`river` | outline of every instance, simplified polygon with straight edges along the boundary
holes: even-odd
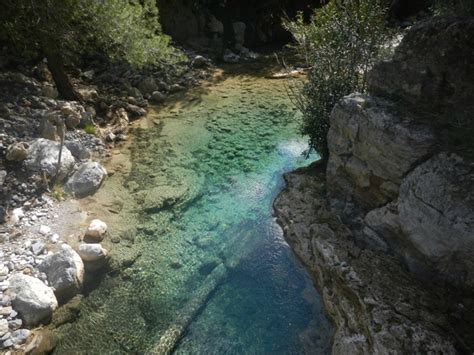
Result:
[[[323,312],[319,295],[306,271],[292,253],[272,215],[272,201],[283,187],[282,173],[310,163],[303,155],[307,141],[298,134],[298,113],[289,100],[283,80],[265,79],[265,72],[255,68],[248,72],[244,70],[219,71],[211,80],[185,94],[176,95],[165,107],[151,111],[146,120],[132,129],[130,142],[115,152],[109,169],[112,174],[97,195],[82,202],[92,216],[98,216],[109,224],[110,230],[104,244],[111,252],[111,271],[104,275],[99,285],[81,302],[78,319],[61,327],[57,354],[83,353],[92,354],[150,353],[171,352],[180,354],[330,354],[331,327]]]

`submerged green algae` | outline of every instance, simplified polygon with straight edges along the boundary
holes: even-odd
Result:
[[[282,186],[281,173],[306,163],[301,155],[306,143],[297,133],[297,113],[290,103],[282,82],[242,74],[224,76],[207,88],[180,98],[160,111],[150,114],[149,128],[135,128],[130,148],[130,160],[125,160],[94,198],[98,214],[102,206],[107,212],[103,217],[112,228],[106,244],[111,250],[113,271],[104,277],[99,288],[93,291],[82,304],[79,319],[60,328],[61,340],[55,353],[146,353],[155,348],[164,334],[183,317],[210,275],[219,267],[225,267],[225,281],[211,291],[190,326],[187,333],[175,349],[176,353],[246,353],[250,354],[327,352],[329,348],[329,326],[321,310],[318,296],[305,272],[298,264],[282,239],[281,231],[271,217],[271,200]]]

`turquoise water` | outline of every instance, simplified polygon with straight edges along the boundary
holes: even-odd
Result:
[[[303,157],[307,142],[297,132],[298,116],[288,99],[283,83],[241,73],[224,75],[207,87],[180,98],[160,111],[150,114],[149,127],[136,128],[130,149],[129,162],[120,168],[96,197],[105,206],[122,206],[104,219],[112,226],[110,237],[116,240],[110,246],[113,263],[119,271],[109,273],[81,305],[81,317],[75,322],[59,329],[61,340],[56,353],[156,353],[164,349],[177,354],[322,354],[330,352],[330,326],[322,311],[319,296],[306,272],[292,253],[272,215],[272,201],[283,186],[282,173],[309,163]]]

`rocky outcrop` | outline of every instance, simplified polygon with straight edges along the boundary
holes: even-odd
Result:
[[[326,309],[335,326],[333,353],[443,353],[472,352],[474,348],[472,324],[474,319],[474,163],[469,152],[446,142],[457,128],[449,119],[464,125],[462,129],[472,129],[472,123],[461,119],[466,112],[472,112],[474,68],[469,60],[474,54],[474,23],[472,19],[437,19],[417,25],[406,35],[392,60],[376,66],[369,76],[370,95],[352,94],[342,99],[333,109],[328,137],[329,159],[326,169],[299,171],[286,176],[287,188],[275,201],[275,211],[287,239],[303,262],[308,266],[321,290]]]
[[[330,201],[326,199],[326,187],[324,171],[319,167],[290,173],[285,176],[287,187],[275,201],[274,208],[279,222],[283,227],[286,238],[298,256],[310,270],[320,290],[325,308],[335,327],[333,354],[439,353],[448,354],[456,354],[455,342],[447,335],[445,329],[450,326],[443,309],[436,294],[427,289],[403,268],[396,259],[382,252],[358,246],[353,231],[342,222],[337,212],[331,209]]]
[[[24,323],[29,326],[35,326],[50,319],[52,313],[57,307],[58,303],[52,289],[44,284],[42,281],[34,277],[22,274],[14,274],[9,280],[9,286],[8,290],[11,296],[12,308],[19,313]]]
[[[84,197],[92,194],[97,191],[107,175],[105,168],[100,164],[96,162],[89,161],[81,164],[78,168],[71,176],[66,183],[64,187],[65,191],[70,194],[77,197]]]
[[[84,277],[84,265],[79,255],[67,244],[63,244],[60,251],[46,257],[44,261],[39,265],[38,269],[46,274],[49,285],[53,287],[58,300],[63,303],[69,300],[81,291]]]
[[[441,153],[420,165],[410,173],[402,183],[398,199],[388,206],[372,211],[364,218],[368,226],[390,243],[391,249],[396,250],[404,259],[411,270],[418,273],[432,274],[432,277],[440,277],[459,287],[474,288],[474,214],[474,164],[454,154]]]
[[[396,113],[394,105],[381,99],[358,94],[354,94],[346,97],[337,104],[332,112],[328,137],[328,146],[330,153],[327,170],[327,178],[331,183],[327,185],[331,190],[349,198],[353,198],[368,209],[383,205],[392,200],[398,195],[398,190],[403,177],[419,162],[428,156],[434,149],[436,140],[433,131],[429,126],[415,122],[413,117]]]
[[[60,167],[58,171],[58,159],[60,150],[60,144],[50,140],[42,138],[40,138],[33,141],[28,148],[28,155],[25,164],[28,170],[36,172],[44,172],[49,177],[55,177],[57,170],[58,172],[58,181],[61,181],[69,175],[74,166],[75,162],[74,158],[70,152],[66,147],[62,148]]]
[[[439,18],[416,25],[408,32],[391,60],[379,64],[369,73],[368,78],[370,89],[374,93],[395,97],[416,106],[418,110],[433,112],[437,115],[446,114],[452,119],[457,116],[463,116],[473,109],[472,93],[474,89],[474,73],[471,60],[474,56],[474,19]]]

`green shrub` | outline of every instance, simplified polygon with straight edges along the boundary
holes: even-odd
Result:
[[[297,93],[294,98],[303,115],[301,131],[310,138],[310,147],[317,150],[324,161],[328,159],[327,136],[329,128],[329,118],[334,105],[344,96],[352,92],[364,92],[366,88],[366,74],[380,56],[383,48],[382,44],[388,39],[386,27],[386,2],[381,0],[330,0],[327,4],[314,11],[309,23],[305,23],[300,13],[294,21],[284,21],[284,25],[292,34],[297,44],[298,53],[302,56],[309,66],[309,70],[307,80]]]
[[[84,131],[89,134],[94,135],[96,135],[96,127],[92,124],[86,124],[84,127]]]

